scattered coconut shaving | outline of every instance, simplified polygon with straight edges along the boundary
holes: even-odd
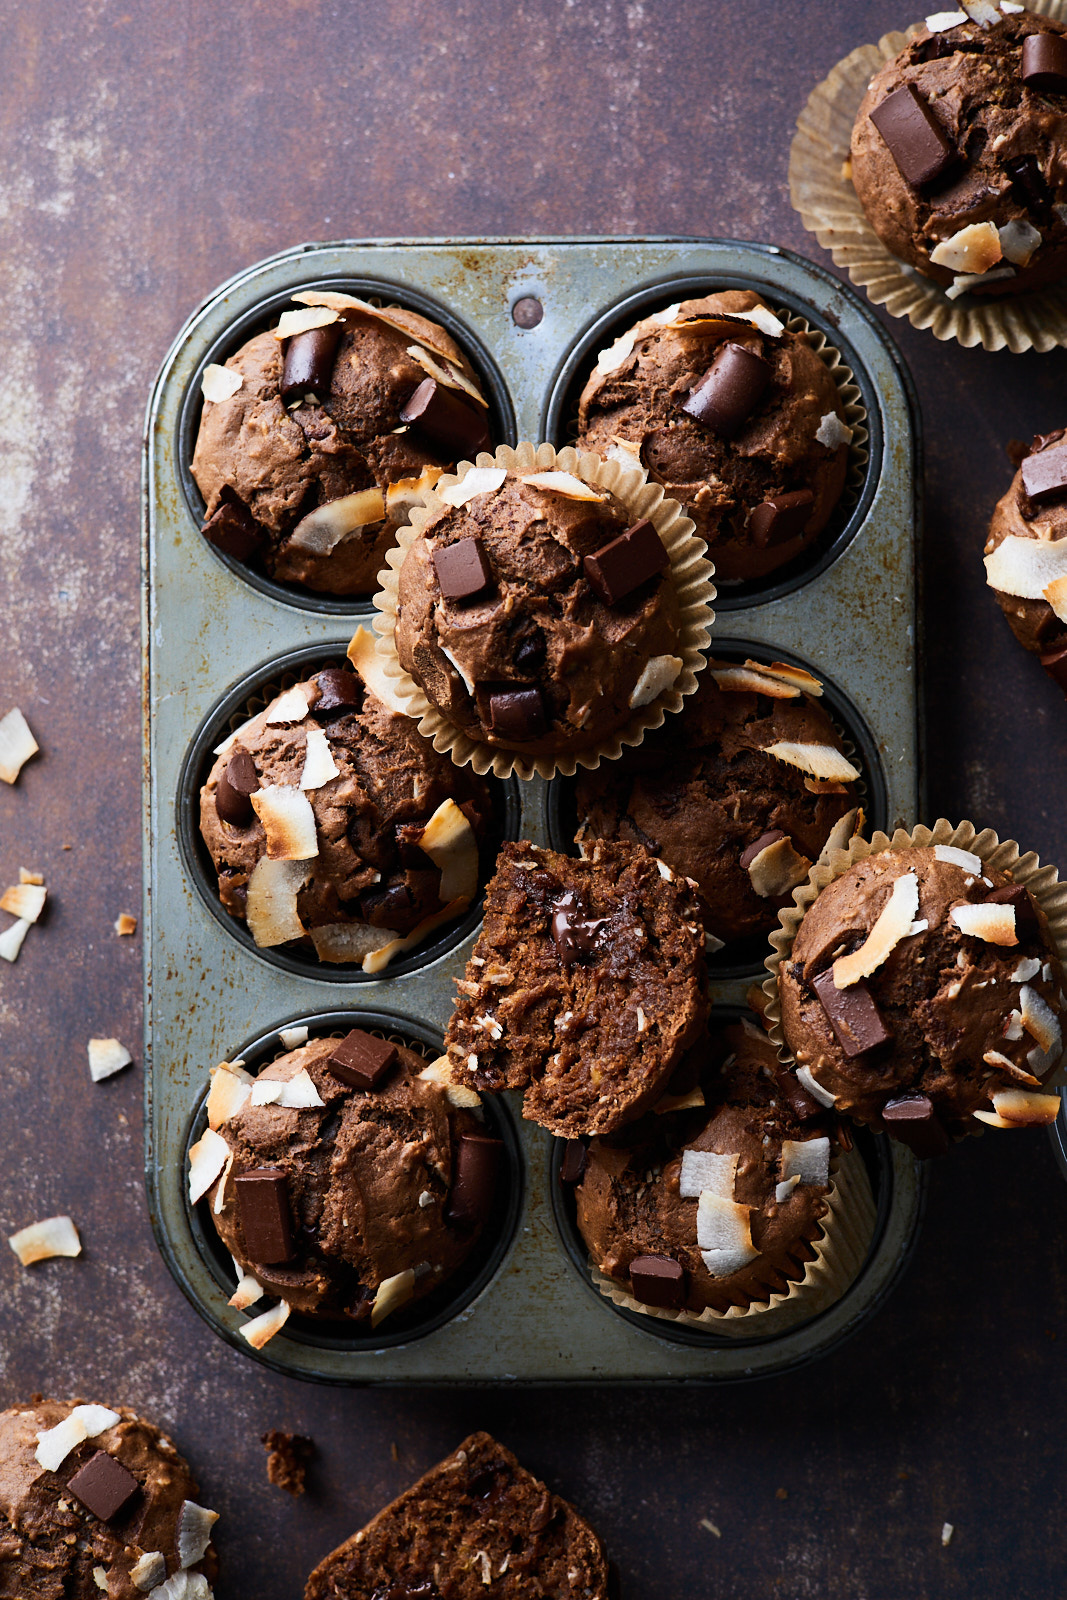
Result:
[[[468,470],[460,482],[438,492],[445,503],[455,508],[463,507],[476,496],[485,493],[496,493],[503,485],[508,475],[504,467],[482,467],[474,466]]]
[[[244,1324],[240,1329],[241,1336],[255,1349],[260,1350],[282,1329],[290,1314],[291,1308],[288,1302],[281,1300],[272,1308]]]
[[[604,501],[607,496],[567,471],[551,470],[537,473],[521,475],[519,481],[534,488],[558,494],[574,500],[600,502]]]
[[[254,1106],[273,1105],[282,1109],[305,1109],[324,1106],[325,1102],[321,1098],[306,1068],[301,1070],[288,1080],[272,1080],[261,1078],[255,1081],[250,1093],[250,1103]]]
[[[210,1542],[213,1525],[218,1519],[218,1513],[207,1509],[190,1500],[185,1500],[179,1513],[176,1546],[179,1564],[182,1569],[190,1567],[202,1559]]]
[[[812,863],[807,857],[797,852],[790,838],[786,837],[767,845],[749,864],[747,869],[753,890],[762,898],[777,899],[788,894],[808,876]]]
[[[1026,267],[1042,242],[1042,235],[1032,224],[1021,219],[1013,219],[998,228],[998,232],[1003,258],[1018,266]]]
[[[1038,957],[1023,958],[1009,976],[1009,981],[1016,983],[1027,983],[1041,971],[1042,964],[1039,958]]]
[[[0,720],[0,779],[14,785],[23,766],[40,749],[20,709],[14,708]]]
[[[944,32],[968,21],[966,13],[961,10],[957,11],[935,13],[925,18],[925,24],[929,32],[934,33]]]
[[[981,876],[983,869],[983,865],[980,857],[973,853],[957,847],[938,844],[934,848],[935,858],[940,861],[957,867],[972,876]]]
[[[1045,598],[1060,621],[1067,621],[1067,573],[1066,575],[1054,579],[1046,586],[1043,592]]]
[[[189,1196],[191,1205],[195,1205],[204,1197],[221,1174],[230,1153],[226,1139],[209,1127],[189,1150]]]
[[[991,1097],[995,1113],[1004,1121],[1013,1126],[1036,1126],[1051,1125],[1057,1118],[1060,1107],[1060,1095],[1013,1088],[996,1091]]]
[[[31,925],[29,921],[21,919],[14,923],[0,935],[0,957],[10,962],[14,962],[18,956],[27,933]]]
[[[426,466],[420,476],[401,479],[387,485],[385,495],[387,514],[392,521],[399,526],[406,522],[415,506],[422,503],[422,498],[426,491],[434,487],[445,471],[443,467]]]
[[[989,0],[961,0],[964,9],[970,19],[984,29],[997,24],[1001,19],[997,9]]]
[[[340,775],[340,770],[335,763],[326,733],[322,729],[312,728],[306,732],[306,753],[299,786],[302,791],[316,790]]]
[[[257,946],[262,948],[271,947],[302,936],[305,931],[297,910],[297,896],[307,877],[307,869],[302,861],[275,860],[263,855],[256,863],[247,886],[246,913],[247,925]]]
[[[783,1181],[795,1177],[802,1185],[826,1186],[829,1182],[829,1161],[830,1149],[828,1136],[822,1136],[806,1140],[783,1140],[781,1148],[781,1173]]]
[[[356,630],[348,647],[347,657],[367,689],[393,713],[399,715],[407,715],[404,704],[399,697],[396,684],[386,673],[384,659],[376,650],[374,635],[361,625]]]
[[[264,720],[267,725],[276,725],[305,720],[309,713],[310,708],[307,690],[298,686],[293,686],[274,699],[266,709]]]
[[[679,1181],[679,1193],[681,1198],[698,1199],[703,1192],[709,1192],[729,1200],[733,1199],[737,1165],[739,1157],[737,1153],[717,1153],[685,1148],[682,1153]]]
[[[982,276],[1002,259],[1002,249],[997,227],[991,222],[982,222],[965,226],[947,239],[940,242],[930,253],[931,262],[956,273]]]
[[[765,748],[766,753],[783,762],[793,766],[815,778],[847,782],[857,780],[861,774],[840,751],[829,745],[779,741]]]
[[[456,901],[447,904],[439,911],[420,921],[410,933],[401,938],[397,937],[369,952],[363,959],[362,965],[364,972],[375,973],[383,971],[388,964],[399,955],[417,946],[439,927],[452,920],[467,908],[463,902]]]
[[[27,883],[21,883],[6,889],[0,899],[0,910],[31,923],[36,923],[45,904],[47,891],[44,886]]]
[[[319,960],[330,964],[362,963],[374,952],[396,941],[398,935],[392,930],[372,927],[361,923],[334,923],[314,927],[309,931]]]
[[[236,1290],[227,1303],[235,1310],[244,1311],[263,1297],[265,1290],[255,1277],[245,1272],[235,1258],[231,1257],[238,1278]]]
[[[654,1105],[652,1109],[655,1114],[661,1115],[683,1110],[702,1107],[705,1103],[703,1091],[697,1087],[687,1092],[677,1095],[663,1095]]]
[[[409,1268],[382,1281],[377,1290],[371,1309],[371,1324],[374,1328],[386,1317],[399,1309],[412,1298],[416,1279],[414,1268]]]
[[[282,785],[267,785],[250,795],[251,802],[265,831],[267,855],[270,860],[302,862],[317,857],[319,850],[314,812],[308,797],[302,790]]]
[[[132,1063],[133,1058],[129,1052],[116,1038],[90,1038],[88,1042],[88,1056],[89,1068],[92,1081],[97,1082],[113,1075]]]
[[[483,409],[488,409],[488,403],[473,382],[447,358],[440,363],[423,347],[419,345],[409,346],[406,353],[432,377],[447,387],[460,390]]]
[[[614,461],[628,470],[636,470],[644,472],[644,468],[640,454],[641,444],[627,441],[617,436],[612,436],[613,441],[606,455],[607,460]]]
[[[279,1039],[286,1050],[292,1050],[306,1043],[309,1036],[309,1027],[305,1025],[297,1025],[279,1030]]]
[[[166,1578],[166,1563],[164,1555],[159,1551],[143,1552],[130,1570],[130,1578],[140,1590],[144,1591],[152,1589]]]
[[[452,1105],[472,1109],[481,1105],[481,1099],[477,1092],[465,1085],[453,1082],[452,1077],[451,1065],[446,1055],[442,1055],[417,1074],[420,1079],[439,1084],[444,1088],[447,1098]]]
[[[697,1243],[708,1271],[714,1276],[726,1276],[752,1261],[759,1254],[751,1241],[751,1209],[706,1189],[700,1194],[697,1212]]]
[[[223,403],[232,397],[242,386],[244,382],[243,374],[233,368],[210,362],[205,368],[202,376],[201,389],[205,400],[212,403]]]
[[[1018,945],[1014,907],[1005,904],[959,904],[950,910],[949,917],[964,934],[1000,946]]]
[[[822,1086],[814,1077],[810,1069],[806,1066],[797,1066],[796,1071],[796,1077],[801,1086],[820,1104],[828,1109],[836,1107],[836,1098],[833,1093]]]
[[[419,846],[441,872],[439,895],[442,902],[470,904],[477,891],[478,867],[478,846],[470,821],[450,797],[442,802],[429,820],[419,840]]]
[[[217,1130],[242,1110],[249,1100],[254,1080],[251,1074],[234,1064],[221,1063],[211,1070],[209,1091],[206,1104],[206,1111],[209,1129]]]
[[[597,356],[596,365],[597,371],[602,374],[610,374],[622,366],[632,353],[635,343],[635,336],[632,330],[626,332],[617,338],[611,346],[601,351]]]
[[[869,976],[883,963],[902,938],[908,937],[919,906],[918,877],[913,871],[898,878],[878,918],[861,947],[850,955],[837,959],[833,965],[834,986],[840,991]]]
[[[339,311],[322,305],[305,309],[282,313],[277,326],[273,331],[274,337],[280,342],[317,328],[328,326],[339,321]]]
[[[138,924],[137,918],[127,913],[121,913],[113,926],[117,935],[121,937],[133,936],[136,932]]]
[[[9,1245],[24,1266],[55,1257],[77,1257],[81,1252],[81,1242],[75,1225],[69,1216],[61,1215],[44,1219],[19,1230],[8,1238]]]
[[[682,658],[672,655],[662,655],[651,658],[646,664],[630,696],[629,704],[631,709],[637,709],[652,703],[675,682],[684,664]]]
[[[953,300],[978,285],[985,285],[993,281],[1012,278],[1016,275],[1016,269],[1010,265],[997,268],[983,274],[960,274],[955,277],[952,284],[945,292],[947,298]]]
[[[852,442],[853,429],[843,421],[836,413],[831,411],[823,415],[815,435],[815,440],[828,448],[835,450]]]
[[[775,699],[790,699],[800,697],[801,689],[763,671],[758,664],[746,662],[743,666],[735,665],[711,668],[711,674],[719,688],[725,691],[759,693]]]
[[[984,561],[988,584],[996,590],[1019,598],[1044,599],[1050,586],[1067,576],[1067,538],[1052,541],[1008,535]]]
[[[1034,1039],[1045,1053],[1059,1052],[1062,1046],[1061,1025],[1056,1015],[1038,992],[1029,985],[1023,985],[1020,990],[1020,1005],[1022,1026]]]
[[[110,1408],[95,1404],[85,1404],[74,1407],[67,1417],[50,1429],[36,1433],[35,1459],[47,1471],[56,1472],[73,1450],[87,1439],[97,1437],[122,1421],[120,1413]]]
[[[289,543],[299,548],[322,554],[329,554],[355,532],[383,520],[386,514],[385,498],[378,488],[370,488],[329,501],[311,511],[298,523],[289,536]]]

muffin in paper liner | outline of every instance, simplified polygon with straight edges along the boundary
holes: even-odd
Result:
[[[491,771],[499,778],[573,776],[578,766],[596,767],[601,760],[618,758],[625,745],[639,745],[646,731],[662,724],[667,714],[680,710],[685,696],[695,690],[714,620],[713,564],[705,558],[706,544],[694,535],[693,524],[676,501],[666,498],[660,486],[646,482],[644,473],[568,447],[558,452],[549,444],[523,443],[514,448],[500,445],[494,455],[479,453],[476,463],[461,462],[454,473],[443,476],[411,511],[408,525],[399,530],[397,544],[386,555],[387,566],[378,574],[382,590],[376,595],[374,625],[380,636],[376,647],[398,701],[439,753],[447,752],[458,766],[470,764],[479,776]],[[407,552],[432,514],[445,505],[438,492],[459,483],[473,465],[502,467],[514,474],[553,470],[570,472],[589,484],[612,492],[635,520],[650,518],[669,554],[671,579],[679,602],[681,668],[671,685],[608,738],[585,749],[556,755],[531,757],[470,739],[450,722],[400,664],[394,640],[400,570]]]
[[[601,1294],[621,1309],[714,1334],[742,1338],[776,1336],[819,1314],[838,1301],[858,1276],[869,1251],[876,1223],[876,1207],[863,1156],[855,1149],[835,1156],[830,1163],[834,1183],[827,1197],[827,1210],[820,1222],[821,1237],[809,1242],[815,1256],[805,1264],[803,1276],[784,1291],[770,1293],[766,1301],[753,1301],[748,1307],[732,1306],[724,1312],[709,1308],[698,1314],[649,1306],[635,1299],[622,1283],[603,1274],[590,1259],[588,1265],[592,1282]]]
[[[964,849],[978,856],[987,867],[999,872],[1010,872],[1014,882],[1027,888],[1044,911],[1060,962],[1067,963],[1067,884],[1059,881],[1056,867],[1042,866],[1035,852],[1022,853],[1014,840],[1001,841],[992,829],[977,830],[969,820],[955,825],[942,817],[931,828],[921,824],[910,831],[898,828],[891,837],[876,831],[869,839],[854,835],[847,848],[827,850],[813,868],[807,881],[793,892],[794,905],[779,912],[780,928],[771,934],[772,952],[764,962],[771,975],[762,985],[765,1001],[764,1023],[784,1063],[793,1064],[784,1036],[778,986],[778,971],[790,953],[804,915],[825,887],[843,875],[852,865],[874,854],[943,845]],[[1067,1081],[1063,1058],[1041,1086],[1047,1092]],[[971,1137],[985,1132],[980,1126],[971,1131]]]
[[[877,43],[861,46],[842,59],[813,91],[799,117],[789,159],[789,196],[803,223],[856,285],[865,289],[872,303],[943,340],[954,339],[965,347],[980,345],[987,350],[1044,351],[1067,343],[1067,279],[1049,287],[995,300],[965,295],[953,302],[941,287],[892,255],[873,230],[847,172],[853,126],[871,77],[898,54],[924,26],[920,21],[903,32],[888,32]],[[1028,0],[1027,10],[1061,21],[1067,20],[1067,0]]]

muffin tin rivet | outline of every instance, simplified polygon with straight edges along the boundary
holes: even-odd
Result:
[[[519,297],[511,307],[512,320],[520,329],[533,329],[541,323],[544,315],[544,308],[542,303],[537,297],[530,295]]]

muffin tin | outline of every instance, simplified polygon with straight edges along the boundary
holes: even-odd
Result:
[[[785,1334],[742,1340],[690,1331],[685,1339],[613,1307],[592,1289],[558,1187],[556,1141],[518,1116],[517,1097],[502,1097],[485,1109],[510,1150],[500,1225],[476,1263],[428,1311],[382,1324],[373,1336],[294,1319],[258,1355],[238,1334],[244,1317],[229,1308],[229,1264],[186,1201],[186,1149],[199,1130],[208,1067],[223,1058],[270,1059],[278,1029],[305,1022],[316,1032],[359,1026],[394,1034],[435,1055],[477,930],[478,910],[382,976],[309,964],[296,954],[260,951],[213,901],[210,867],[197,840],[197,794],[210,753],[257,692],[339,654],[372,603],[301,594],[221,556],[199,534],[200,500],[189,474],[202,370],[277,316],[295,289],[321,285],[412,306],[446,325],[469,354],[489,394],[500,442],[546,438],[566,444],[576,387],[613,330],[670,301],[728,286],[757,288],[773,308],[801,315],[823,332],[853,370],[868,414],[869,462],[854,499],[800,563],[758,585],[720,591],[713,648],[802,663],[827,683],[826,705],[859,755],[873,824],[890,828],[916,821],[920,776],[916,633],[917,427],[910,383],[890,342],[858,296],[826,271],[778,248],[722,240],[371,241],[308,246],[273,257],[229,281],[190,318],[165,361],[148,409],[145,462],[145,1018],[146,1170],[153,1229],[169,1268],[198,1311],[231,1345],[280,1372],[339,1384],[738,1379],[786,1370],[824,1353],[871,1315],[903,1267],[922,1212],[923,1174],[903,1147],[875,1138],[866,1152],[880,1216],[865,1269],[836,1306]],[[503,834],[567,848],[565,781],[501,784],[499,825]],[[761,968],[718,963],[711,972],[715,1004],[735,1011]],[[527,295],[541,300],[545,316],[534,329],[517,326],[510,307]]]

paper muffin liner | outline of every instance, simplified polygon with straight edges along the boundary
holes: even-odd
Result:
[[[696,690],[698,673],[704,666],[714,618],[714,566],[705,558],[706,544],[695,536],[694,525],[677,501],[666,497],[658,485],[647,483],[644,473],[569,447],[558,452],[549,444],[523,443],[514,448],[502,444],[494,454],[479,453],[476,463],[460,462],[455,472],[442,477],[411,512],[409,523],[398,531],[396,546],[386,554],[387,566],[378,574],[382,590],[375,596],[377,647],[401,703],[439,753],[448,753],[458,766],[470,764],[479,776],[492,772],[497,778],[573,776],[578,766],[594,768],[603,760],[618,759],[625,745],[639,745],[646,732],[661,725],[667,714],[680,711],[685,696]],[[399,577],[404,558],[430,517],[446,505],[438,492],[460,482],[472,465],[502,467],[514,474],[559,469],[614,494],[634,520],[650,518],[669,553],[671,578],[679,601],[680,629],[678,649],[683,665],[672,685],[608,738],[583,750],[536,758],[467,738],[430,700],[400,664],[395,643]]]
[[[784,1063],[794,1064],[784,1037],[777,980],[780,965],[789,957],[803,916],[826,886],[844,874],[852,865],[872,855],[914,847],[953,846],[972,852],[987,866],[998,872],[1010,872],[1015,883],[1025,886],[1038,901],[1048,920],[1051,937],[1061,962],[1067,965],[1067,883],[1059,881],[1056,867],[1042,866],[1036,852],[1021,853],[1015,840],[1002,841],[991,828],[979,831],[967,820],[955,826],[942,817],[930,828],[921,824],[912,830],[897,829],[891,837],[877,831],[868,839],[854,837],[847,848],[824,852],[804,883],[793,892],[794,905],[779,912],[779,928],[770,935],[773,950],[764,963],[771,975],[762,985],[766,997],[765,1026]],[[1066,1080],[1062,1063],[1042,1086],[1048,1089]],[[985,1131],[979,1126],[973,1134]]]
[[[876,1207],[865,1163],[856,1149],[836,1156],[831,1166],[833,1183],[827,1198],[827,1210],[820,1222],[821,1236],[809,1242],[815,1256],[805,1264],[803,1276],[784,1291],[770,1293],[766,1301],[753,1301],[746,1307],[733,1306],[724,1312],[710,1308],[700,1313],[651,1307],[635,1299],[622,1283],[603,1274],[590,1258],[589,1269],[592,1281],[602,1295],[623,1310],[720,1335],[746,1338],[776,1336],[824,1311],[840,1299],[859,1274],[868,1254],[876,1222]]]
[[[883,305],[891,316],[906,318],[915,328],[930,329],[938,340],[954,339],[965,347],[980,345],[987,350],[1044,351],[1067,343],[1067,282],[996,299],[967,295],[951,301],[943,288],[891,254],[871,227],[848,174],[852,128],[871,78],[922,29],[918,22],[903,32],[889,32],[875,44],[861,46],[845,57],[813,91],[799,117],[789,156],[789,196],[803,223],[875,305]],[[1060,21],[1067,19],[1067,0],[1028,0],[1027,9]]]

